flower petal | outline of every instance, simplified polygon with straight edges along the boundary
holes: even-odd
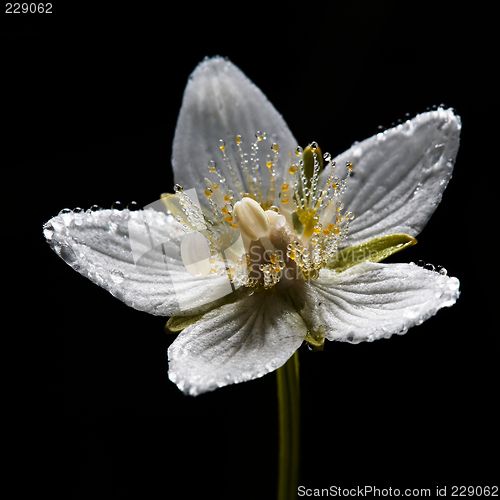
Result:
[[[231,384],[258,378],[282,366],[302,343],[307,331],[304,323],[285,295],[261,293],[243,297],[234,303],[224,305],[205,314],[202,320],[184,329],[170,347],[168,352],[169,362],[169,378],[186,394],[195,395]]]
[[[350,179],[346,193],[342,197],[347,211],[355,212],[356,217],[350,227],[346,245],[351,245],[365,240],[371,237],[394,233],[403,233],[415,237],[423,228],[441,200],[442,194],[452,175],[454,161],[458,150],[461,125],[460,118],[450,109],[439,109],[421,114],[411,120],[356,144],[334,159],[342,169],[347,161],[354,161],[354,176]]]
[[[250,146],[255,140],[255,133],[259,131],[267,133],[272,142],[278,142],[283,157],[297,145],[296,141],[284,120],[260,89],[248,79],[242,71],[229,61],[221,57],[213,57],[200,63],[190,77],[186,87],[174,137],[172,161],[175,181],[186,189],[195,188],[199,190],[205,190],[204,177],[208,175],[207,162],[214,159],[226,179],[230,189],[238,193],[235,183],[223,160],[218,143],[219,139],[233,142],[238,134],[242,135],[244,151],[250,154]],[[244,187],[247,181],[239,173],[239,161],[232,161],[233,170]],[[263,187],[267,189],[268,176],[262,175]],[[226,147],[227,155],[231,157],[231,147]],[[205,196],[200,196],[202,203],[206,203]]]
[[[418,325],[435,314],[440,308],[453,306],[459,295],[459,282],[457,278],[453,278],[419,267],[414,264],[393,264],[365,263],[339,274],[328,270],[322,270],[319,280],[312,280],[304,286],[300,313],[312,331],[318,331],[322,328],[327,339],[355,343],[390,337],[393,333],[403,334],[412,326]]]
[[[223,300],[232,290],[228,279],[221,276],[193,277],[186,271],[180,256],[180,243],[184,235],[177,221],[171,216],[150,209],[145,211],[105,210],[81,212],[63,211],[44,225],[44,233],[48,242],[54,251],[74,269],[108,291],[131,307],[157,315],[187,314],[197,310],[205,311],[213,300]]]

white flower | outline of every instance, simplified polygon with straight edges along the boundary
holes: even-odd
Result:
[[[377,261],[415,242],[414,237],[422,230],[438,204],[451,175],[459,143],[460,119],[449,109],[438,108],[356,144],[334,159],[314,142],[302,151],[283,119],[259,89],[231,62],[218,57],[203,61],[192,74],[186,88],[173,145],[173,163],[177,196],[167,196],[152,208],[140,211],[118,210],[79,211],[63,210],[43,226],[49,244],[68,264],[130,306],[156,315],[173,316],[167,325],[172,331],[181,331],[169,349],[169,376],[184,392],[194,395],[233,383],[254,379],[281,367],[304,341],[320,348],[325,339],[351,342],[370,341],[404,332],[435,314],[442,307],[454,305],[459,293],[458,279],[411,264],[382,264]],[[164,203],[168,210],[157,210]]]

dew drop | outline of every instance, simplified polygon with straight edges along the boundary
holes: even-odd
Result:
[[[101,207],[99,205],[95,204],[91,206],[89,210],[92,212],[95,212],[101,210]]]
[[[110,272],[111,279],[112,279],[114,283],[119,284],[123,283],[123,282],[125,279],[124,275],[120,270],[116,269],[112,269]]]
[[[431,271],[435,271],[435,266],[430,263],[426,263],[423,267],[425,267],[423,268]]]
[[[52,238],[54,233],[54,229],[52,225],[48,223],[46,223],[43,228],[43,232],[45,237],[47,240],[51,240]]]
[[[132,201],[127,205],[127,209],[129,209],[131,211],[138,210],[139,208],[139,206],[137,202],[136,201]]]
[[[444,276],[448,275],[447,274],[447,269],[440,265],[437,265],[435,269],[438,273]]]
[[[72,264],[77,260],[77,257],[75,253],[72,248],[66,245],[62,245],[59,249],[59,254],[63,260],[67,263],[71,265]]]
[[[111,206],[112,209],[116,209],[119,210],[123,209],[123,203],[122,205],[121,201],[115,201]]]

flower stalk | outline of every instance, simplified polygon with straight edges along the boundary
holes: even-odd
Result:
[[[299,358],[297,350],[291,358],[281,367],[277,371],[277,380],[280,436],[279,455],[278,500],[292,500],[296,498],[298,484],[299,462],[300,428],[300,399],[299,376]]]

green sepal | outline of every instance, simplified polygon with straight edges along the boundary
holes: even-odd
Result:
[[[190,326],[195,324],[203,318],[207,313],[224,305],[235,302],[239,297],[242,289],[238,289],[233,292],[212,302],[212,303],[207,306],[206,310],[197,314],[182,316],[173,316],[169,318],[164,328],[165,333],[177,333]]]
[[[175,333],[179,332],[188,327],[198,322],[202,318],[205,313],[189,316],[171,316],[164,327],[165,333]]]
[[[348,247],[338,252],[336,256],[328,262],[326,267],[337,272],[342,272],[358,264],[365,262],[379,262],[385,259],[391,255],[417,243],[417,239],[405,234],[393,234],[374,238],[366,242]]]
[[[308,331],[304,339],[308,344],[310,348],[314,351],[323,351],[325,342],[325,332],[323,326],[320,326],[319,330],[315,332]]]

